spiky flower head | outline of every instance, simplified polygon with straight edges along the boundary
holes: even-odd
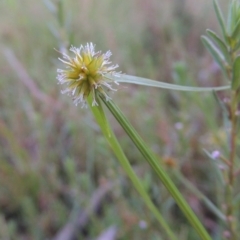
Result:
[[[70,50],[76,56],[71,57],[64,53],[62,53],[63,57],[58,59],[66,65],[66,69],[58,69],[57,72],[58,72],[57,79],[60,84],[65,84],[67,88],[61,92],[66,93],[73,96],[73,100],[75,104],[81,103],[86,107],[86,98],[92,93],[93,99],[92,106],[98,105],[95,98],[97,90],[104,94],[107,100],[111,98],[106,94],[105,89],[114,90],[111,85],[112,80],[111,79],[111,75],[118,76],[115,70],[119,65],[109,65],[112,63],[108,60],[112,54],[109,50],[105,53],[95,52],[95,45],[92,43],[87,43],[86,46],[82,46],[82,45],[78,48],[72,46]],[[114,82],[118,84],[115,80]]]

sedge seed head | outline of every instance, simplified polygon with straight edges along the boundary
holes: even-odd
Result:
[[[115,70],[119,65],[111,65],[111,62],[109,61],[111,54],[110,50],[105,53],[95,52],[95,45],[92,43],[88,43],[84,46],[82,45],[78,48],[71,46],[70,51],[74,53],[74,57],[71,57],[64,53],[62,53],[62,58],[59,58],[60,61],[65,64],[66,68],[57,70],[58,73],[57,78],[58,82],[65,85],[65,89],[61,93],[66,93],[72,96],[74,104],[76,105],[80,103],[84,106],[86,106],[86,99],[91,93],[93,97],[92,107],[98,105],[95,98],[97,90],[104,94],[107,100],[111,98],[106,94],[105,90],[111,90],[115,91],[117,90],[112,88],[111,83],[114,82],[118,84],[116,81],[111,80],[111,75],[118,76],[119,73],[115,72]]]

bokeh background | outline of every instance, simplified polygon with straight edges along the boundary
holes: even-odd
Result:
[[[104,139],[89,110],[74,106],[69,97],[60,93],[61,89],[56,80],[56,69],[61,67],[57,50],[92,42],[96,45],[96,50],[113,51],[112,62],[120,65],[119,70],[126,74],[140,76],[171,83],[194,86],[218,86],[226,83],[218,68],[202,45],[200,38],[207,28],[219,31],[211,0],[133,0],[129,1],[95,0],[54,0],[50,1],[16,0],[0,0],[0,189],[0,238],[4,240],[39,240],[44,239],[61,240],[84,239],[112,240],[167,239],[164,233],[148,210],[128,179]],[[222,129],[220,110],[212,93],[186,93],[122,84],[116,93],[110,95],[159,158],[159,164],[165,165],[166,170],[175,182],[205,226],[216,239],[219,225],[215,216],[186,186],[179,176],[181,174],[214,202],[218,204],[223,194],[215,166],[202,150],[212,151],[225,147],[225,135]],[[106,110],[115,132],[135,170],[141,178],[146,189],[157,206],[181,240],[194,240],[198,237],[155,175],[121,128]],[[220,1],[224,10],[224,1]]]

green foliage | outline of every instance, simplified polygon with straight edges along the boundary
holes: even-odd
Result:
[[[132,76],[124,74],[120,75],[116,77],[115,76],[111,77],[114,80],[119,82],[120,83],[128,83],[146,86],[151,87],[155,87],[165,89],[181,91],[198,92],[220,91],[225,90],[230,88],[230,86],[226,85],[227,86],[213,87],[195,87],[187,86],[176,84],[170,84],[162,81],[158,81],[140,77]]]
[[[222,33],[225,39],[227,39],[228,36],[227,35],[225,23],[224,21],[222,12],[218,2],[218,0],[214,0],[213,3],[214,1],[214,7],[216,15],[222,31]]]
[[[128,135],[134,143],[142,155],[152,168],[158,176],[161,181],[172,196],[179,207],[183,213],[198,233],[201,238],[205,240],[211,239],[209,235],[186,201],[171,179],[168,174],[165,173],[165,169],[158,162],[155,156],[135,130],[131,125],[118,107],[111,101],[106,101],[104,97],[100,96],[101,99],[105,104]],[[174,239],[174,235],[172,231],[167,227],[167,225],[161,216],[160,221],[159,221],[161,225],[165,226],[165,229],[171,239]],[[134,176],[134,173],[129,173],[129,177]],[[108,138],[110,143],[112,141],[110,135]],[[157,213],[156,209],[153,209],[153,213]],[[145,194],[142,194],[143,199]],[[137,189],[140,187],[138,186],[135,188]],[[104,125],[102,128],[104,129]]]
[[[106,144],[97,125],[88,110],[77,108],[70,101],[59,93],[61,86],[56,85],[56,59],[59,55],[54,49],[62,50],[72,44],[78,46],[92,40],[103,51],[110,49],[113,53],[113,63],[119,63],[121,72],[177,84],[202,87],[215,87],[228,85],[199,41],[199,37],[208,26],[216,24],[213,14],[206,15],[206,9],[211,10],[212,3],[208,0],[200,1],[192,1],[187,5],[181,3],[181,14],[175,14],[178,12],[176,1],[140,1],[134,1],[58,1],[44,0],[46,2],[25,0],[19,1],[0,1],[0,73],[0,163],[0,239],[52,239],[64,229],[65,224],[76,221],[78,214],[82,217],[94,201],[98,193],[104,193],[97,208],[82,223],[77,234],[79,239],[96,239],[106,229],[113,225],[118,228],[117,239],[164,239],[165,235],[159,229],[158,223],[151,215]],[[219,208],[224,198],[224,185],[219,179],[220,174],[224,178],[219,161],[209,160],[201,149],[207,149],[209,153],[220,148],[224,154],[228,152],[225,143],[227,139],[220,115],[220,108],[210,93],[199,93],[166,91],[121,83],[116,94],[111,96],[121,108],[139,133],[154,151],[159,162],[164,165],[179,189],[205,226],[209,228],[211,235],[217,237],[224,227],[205,201],[186,187],[186,183],[175,172],[180,173]],[[181,213],[171,197],[119,127],[110,116],[110,122],[136,173],[144,182],[144,186],[154,203],[180,240],[197,240],[198,236]],[[217,34],[208,35],[210,41],[222,54],[224,62],[229,63],[222,42],[227,46],[229,37],[223,24],[221,28],[224,34],[221,44]],[[179,73],[179,82],[172,82],[172,66],[179,61],[187,65],[187,70],[183,74]],[[217,93],[221,103],[226,93]],[[115,185],[109,190],[104,190],[109,183]],[[225,118],[229,123],[227,106]],[[236,41],[234,51],[240,46]],[[218,8],[218,17],[223,18]],[[234,37],[239,34],[233,29]]]
[[[231,63],[231,59],[230,54],[228,50],[227,46],[221,38],[214,32],[208,29],[209,30],[206,30],[207,33],[211,38],[217,45],[219,49],[219,51],[223,54],[224,58],[224,62],[225,61],[229,64]]]
[[[211,54],[214,59],[218,64],[225,75],[227,76],[226,69],[225,65],[226,65],[225,59],[223,54],[221,50],[207,37],[206,36],[202,36],[201,39],[203,43],[206,48]]]

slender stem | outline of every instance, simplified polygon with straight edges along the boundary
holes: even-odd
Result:
[[[225,192],[226,190],[225,200],[226,212],[227,220],[229,235],[230,235],[228,239],[235,240],[237,240],[236,225],[236,220],[234,214],[234,193],[235,171],[235,161],[236,155],[237,133],[237,116],[238,98],[239,92],[237,91],[233,91],[232,89],[231,94],[230,109],[229,113],[229,117],[231,122],[231,126],[229,140],[229,146],[230,150],[229,157],[228,173]],[[232,62],[233,63],[236,57],[236,52],[232,49],[231,45],[230,48],[229,52],[231,56]],[[233,71],[231,67],[230,78],[230,80],[233,73]]]
[[[232,97],[230,109],[231,126],[230,139],[230,146],[229,165],[228,180],[226,188],[226,211],[228,227],[230,232],[230,239],[233,240],[237,240],[236,227],[236,220],[234,214],[234,205],[233,201],[234,195],[235,170],[236,147],[237,139],[237,117],[236,113],[237,109],[237,91],[233,91],[232,93]]]
[[[147,147],[145,143],[126,118],[120,110],[111,100],[107,101],[103,95],[99,94],[100,97],[105,104],[113,115],[123,128],[132,140],[133,142],[151,166],[155,171],[162,182],[175,200],[178,205],[189,221],[198,233],[202,240],[211,240],[210,236],[205,229],[190,207],[180,192],[169,177],[165,172],[160,166],[156,158],[149,148]]]
[[[159,222],[160,224],[166,232],[168,239],[173,240],[177,240],[177,238],[170,227],[157,208],[153,203],[148,194],[144,188],[142,183],[134,171],[124,153],[120,145],[107,120],[99,99],[96,99],[98,103],[99,107],[93,107],[91,106],[92,100],[91,98],[88,102],[88,103],[97,122],[101,129],[104,136],[107,141],[118,159],[124,170],[132,182],[135,188],[139,193],[147,206]]]
[[[237,136],[236,136],[237,118],[237,114],[236,116],[237,107],[236,94],[234,91],[233,96],[233,98],[231,106],[231,128],[230,145],[230,156],[229,160],[230,164],[229,179],[229,183],[232,187],[234,184],[234,169],[235,163],[234,165],[235,160],[236,150],[236,142]]]

